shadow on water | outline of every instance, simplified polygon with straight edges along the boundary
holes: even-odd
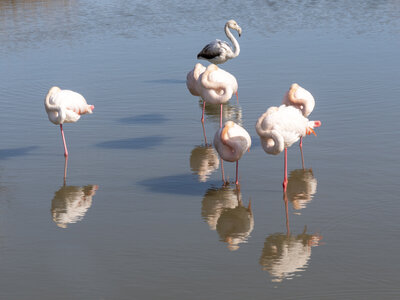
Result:
[[[170,119],[166,118],[163,114],[143,114],[141,115],[127,117],[119,119],[120,124],[121,123],[128,124],[151,124],[155,123],[159,124],[160,123],[164,123]]]
[[[158,136],[152,136],[150,137],[143,137],[126,139],[107,141],[96,144],[97,147],[109,149],[148,149],[153,148],[159,146],[164,143],[167,139],[170,139],[168,137]]]
[[[176,194],[191,195],[202,195],[205,189],[209,188],[210,182],[207,183],[199,183],[196,178],[196,177],[190,174],[180,174],[176,175],[166,176],[146,179],[137,183],[146,187],[149,191],[160,193]],[[218,185],[221,181],[211,182],[212,185]]]
[[[29,153],[39,147],[35,146],[30,146],[28,147],[14,148],[4,149],[0,149],[0,160],[5,160],[13,157],[22,156],[28,155]]]

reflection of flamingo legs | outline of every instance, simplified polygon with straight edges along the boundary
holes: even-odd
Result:
[[[284,190],[283,194],[283,198],[285,205],[286,222],[287,234],[288,238],[290,235],[290,226],[289,222],[288,205],[288,200],[286,190]]]
[[[205,142],[205,146],[208,146],[207,139],[205,131],[204,121],[202,124],[204,138]]]

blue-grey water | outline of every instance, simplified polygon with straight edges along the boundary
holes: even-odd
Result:
[[[294,1],[230,1],[24,0],[0,1],[0,299],[399,299],[400,293],[399,160],[400,2],[396,0],[380,1]],[[207,106],[204,133],[201,123],[201,101],[189,93],[185,84],[186,75],[197,62],[196,55],[205,44],[216,38],[226,40],[222,27],[228,19],[235,19],[243,29],[240,56],[220,66],[235,75],[239,84],[239,104],[234,98],[225,107],[224,117],[242,124],[252,136],[253,146],[240,161],[240,190],[231,185],[223,188],[218,157],[210,144],[219,125],[219,108]],[[316,106],[309,118],[323,121],[315,136],[304,139],[304,170],[297,143],[288,150],[289,182],[286,207],[282,191],[283,155],[271,156],[263,151],[254,127],[257,118],[270,106],[279,105],[285,92],[295,81],[315,95]],[[64,127],[70,154],[64,183],[64,157],[59,128],[49,122],[42,103],[48,90],[53,85],[79,92],[95,107],[94,113]],[[232,182],[235,174],[234,163],[224,163],[225,173]]]

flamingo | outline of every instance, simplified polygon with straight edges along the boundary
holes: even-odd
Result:
[[[238,162],[245,152],[250,150],[251,144],[251,140],[250,136],[246,130],[232,121],[229,121],[225,123],[224,127],[219,129],[216,133],[214,137],[214,146],[222,159],[229,162],[236,162],[236,179],[235,184],[238,185],[239,184],[238,177]]]
[[[238,84],[236,78],[231,74],[223,70],[214,64],[210,64],[203,73],[199,76],[200,86],[200,94],[203,101],[214,104],[220,104],[220,127],[222,127],[222,105],[227,102],[232,98],[233,94],[237,92]],[[203,106],[203,113],[204,109],[205,104]]]
[[[50,89],[44,101],[45,109],[48,115],[49,120],[53,123],[60,126],[61,133],[64,147],[64,156],[67,157],[68,153],[62,123],[75,123],[80,119],[80,115],[85,114],[91,114],[94,108],[93,104],[89,106],[83,96],[78,93],[68,90],[62,90],[57,86],[50,88]]]
[[[242,30],[241,27],[237,23],[237,22],[233,20],[229,20],[225,25],[224,29],[226,35],[233,44],[234,50],[232,50],[231,46],[227,42],[216,39],[208,44],[198,53],[197,58],[199,59],[203,59],[207,60],[212,63],[216,64],[220,64],[224,63],[228,60],[236,57],[240,54],[240,49],[239,44],[233,35],[230,31],[229,28],[237,31],[240,38]]]
[[[186,84],[189,91],[193,96],[200,96],[201,94],[201,84],[199,79],[200,75],[207,69],[202,64],[198,63],[197,63],[193,69],[187,75],[186,80]],[[203,105],[201,122],[203,123],[204,122],[205,102],[203,99]]]
[[[321,121],[310,121],[302,115],[300,110],[292,106],[281,105],[280,107],[270,107],[258,120],[256,124],[256,129],[257,133],[260,137],[262,146],[266,153],[276,155],[284,150],[285,155],[284,160],[284,177],[283,186],[285,192],[288,181],[287,174],[287,148],[300,139],[300,137],[303,137],[312,133],[316,135],[313,128],[321,126]]]
[[[290,88],[285,94],[282,103],[288,106],[293,106],[301,110],[303,116],[307,118],[313,110],[315,105],[315,100],[311,93],[296,83],[293,83]],[[300,137],[300,141],[299,145],[301,153],[303,169],[304,169],[304,161],[302,149],[302,137]]]

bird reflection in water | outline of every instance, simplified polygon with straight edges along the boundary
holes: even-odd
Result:
[[[311,201],[315,194],[317,189],[317,180],[314,176],[312,169],[298,169],[290,172],[288,180],[288,184],[286,193],[288,200],[292,203],[294,210],[300,210],[306,207],[307,204]]]
[[[190,168],[193,173],[198,175],[199,182],[206,182],[209,177],[213,172],[219,168],[219,160],[218,155],[213,147],[209,145],[203,146],[197,146],[191,151],[190,162]]]
[[[284,193],[284,198],[286,217],[286,233],[276,233],[269,236],[266,239],[259,262],[263,270],[269,272],[272,277],[272,282],[281,282],[285,279],[291,279],[298,275],[298,272],[305,271],[308,266],[311,255],[311,248],[319,245],[319,241],[323,238],[318,234],[308,234],[306,225],[301,234],[295,235],[290,232],[288,208],[288,201],[286,193]]]
[[[98,185],[74,186],[70,186],[66,185],[67,163],[68,159],[66,157],[65,161],[64,174],[64,183],[62,187],[56,192],[52,200],[51,211],[53,220],[57,225],[59,227],[63,228],[67,228],[67,224],[75,223],[82,220],[87,211],[92,205],[92,198],[95,194],[98,189]]]
[[[224,186],[218,189],[214,188],[207,190],[202,202],[202,218],[208,223],[210,230],[215,230],[218,232],[221,241],[226,243],[229,250],[234,251],[239,249],[239,244],[246,243],[254,227],[254,220],[250,201],[247,209],[243,204],[240,191],[239,189],[233,189],[228,186]]]
[[[241,126],[243,125],[242,116],[242,110],[240,106],[232,104],[228,102],[223,104],[223,110],[222,112],[223,116],[223,120],[229,120],[233,121],[239,125]],[[207,103],[205,105],[205,115],[207,115],[211,120],[215,122],[219,122],[220,120],[220,109],[219,105]],[[203,101],[199,99],[199,107],[203,108]]]

